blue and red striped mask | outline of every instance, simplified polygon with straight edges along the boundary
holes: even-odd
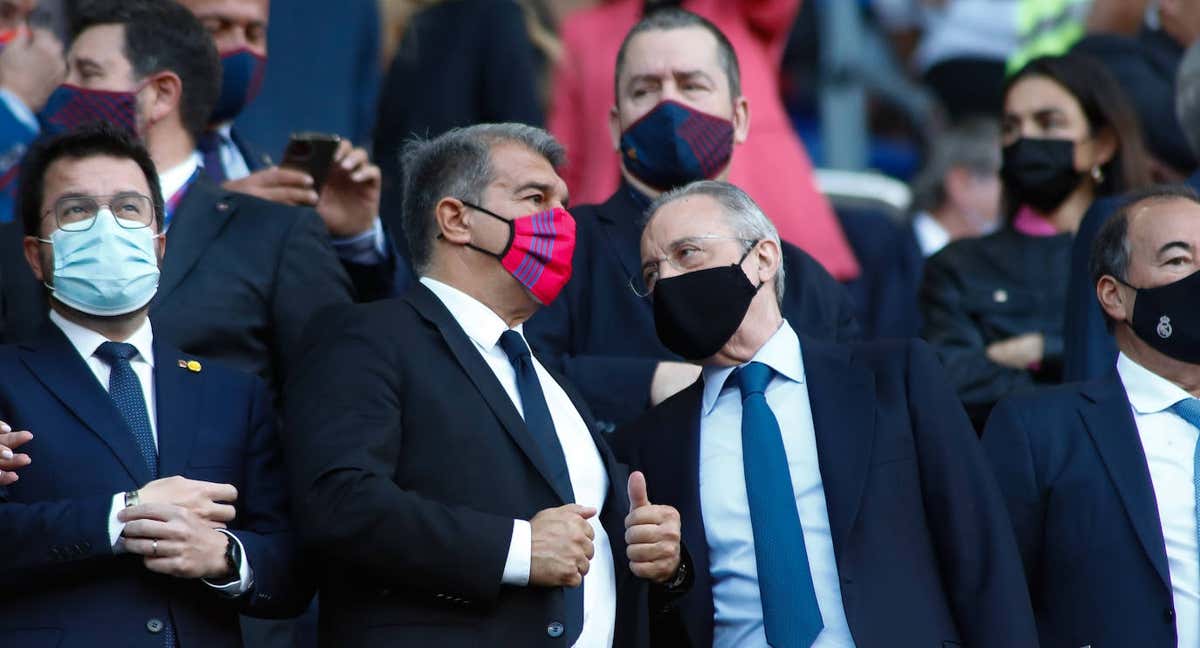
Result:
[[[627,128],[621,136],[620,150],[624,167],[635,177],[654,189],[665,191],[683,186],[694,181],[716,178],[728,165],[733,154],[734,126],[730,120],[698,111],[676,101],[668,100],[662,102]]]
[[[43,134],[52,135],[71,130],[85,123],[97,121],[103,121],[117,126],[137,137],[137,93],[141,88],[131,92],[119,92],[96,90],[62,83],[51,95],[42,111],[38,115]]]
[[[542,305],[548,305],[555,300],[572,276],[572,262],[576,239],[576,221],[565,208],[559,207],[511,220],[506,219],[482,207],[463,201],[464,205],[500,220],[507,224],[510,230],[508,241],[503,251],[494,253],[469,243],[469,247],[498,258],[505,269],[527,288]]]

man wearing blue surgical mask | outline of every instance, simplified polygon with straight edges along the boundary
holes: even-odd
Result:
[[[0,614],[7,644],[36,648],[102,645],[240,645],[236,615],[287,616],[302,611],[313,593],[300,576],[298,555],[289,530],[283,474],[268,391],[259,379],[186,355],[166,342],[149,319],[149,303],[156,294],[164,248],[162,191],[148,151],[113,125],[98,124],[38,142],[26,157],[17,204],[25,231],[24,254],[32,272],[50,294],[50,321],[34,341],[0,350],[0,418],[25,432],[19,478],[0,488],[0,533],[9,543],[0,558],[0,580],[18,585],[18,596]]]
[[[748,138],[751,121],[750,104],[742,94],[738,59],[727,37],[707,19],[675,7],[652,11],[628,32],[618,54],[615,68],[616,104],[611,108],[609,128],[621,168],[622,184],[604,204],[573,208],[578,224],[574,277],[558,300],[528,322],[531,344],[580,388],[603,427],[610,430],[689,385],[699,377],[699,369],[663,347],[656,336],[651,305],[629,282],[639,276],[639,241],[644,210],[662,193],[700,179],[726,179],[735,149]],[[783,312],[803,332],[822,339],[845,340],[858,337],[859,329],[849,295],[811,256],[791,244],[782,244],[786,284]]]
[[[324,221],[337,252],[357,288],[360,302],[393,295],[397,285],[407,283],[407,268],[402,263],[397,276],[396,256],[380,220],[381,170],[369,160],[369,154],[343,138],[335,154],[330,173],[320,194],[313,191],[313,178],[304,171],[276,166],[267,155],[257,151],[235,130],[233,122],[257,97],[267,69],[269,0],[179,0],[181,4],[193,12],[212,36],[222,62],[222,86],[210,120],[210,127],[198,143],[207,177],[231,190],[290,205],[314,208]],[[356,209],[339,209],[340,195],[352,200]]]

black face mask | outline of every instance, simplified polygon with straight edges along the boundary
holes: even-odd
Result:
[[[1136,335],[1151,347],[1169,357],[1190,364],[1200,364],[1200,270],[1172,283],[1152,288],[1139,289],[1131,286],[1136,292],[1132,328]]]
[[[740,266],[752,249],[753,245],[736,264],[694,271],[658,281],[654,287],[653,295],[656,332],[661,342],[671,351],[688,360],[697,361],[714,356],[735,333],[744,319],[752,301],[761,285],[754,287]]]
[[[1040,139],[1022,138],[1003,148],[1001,175],[1005,187],[1020,204],[1029,206],[1041,213],[1048,213],[1058,208],[1079,185],[1085,174],[1076,170],[1074,166],[1075,142],[1063,139]]]

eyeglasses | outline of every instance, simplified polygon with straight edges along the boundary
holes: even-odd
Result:
[[[713,243],[717,241],[738,241],[744,244],[747,253],[758,241],[736,237],[711,235],[684,238],[669,244],[667,256],[645,262],[640,273],[629,278],[629,288],[640,297],[647,297],[652,294],[659,277],[659,268],[664,261],[668,263],[678,272],[685,273],[711,266],[718,255],[719,246]]]
[[[86,231],[92,227],[101,208],[108,207],[114,216],[118,225],[126,229],[138,229],[148,227],[154,222],[154,206],[150,197],[130,191],[109,196],[94,196],[70,195],[59,198],[51,209],[42,214],[43,219],[53,212],[59,230],[71,232]]]

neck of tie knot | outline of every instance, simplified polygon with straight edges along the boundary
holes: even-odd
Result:
[[[752,362],[736,370],[736,376],[743,400],[755,394],[764,394],[774,372],[771,368],[761,362]]]
[[[138,351],[132,344],[108,341],[103,343],[95,352],[96,356],[111,366],[117,362],[122,361],[127,362],[137,355]]]
[[[202,153],[209,154],[218,151],[221,144],[221,136],[216,130],[209,130],[200,135],[197,141],[197,147]]]
[[[1200,428],[1200,399],[1192,398],[1187,398],[1176,403],[1170,408],[1179,416],[1195,427]]]
[[[499,341],[500,346],[509,358],[511,362],[515,364],[530,357],[531,353],[527,344],[521,334],[514,330],[508,330],[501,335]]]

